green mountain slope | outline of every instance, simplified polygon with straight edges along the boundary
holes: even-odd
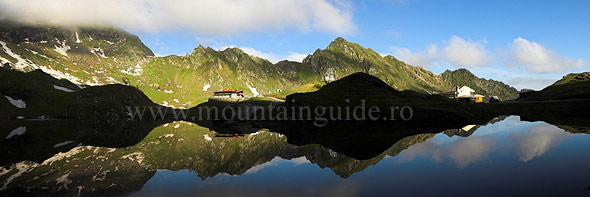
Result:
[[[40,69],[56,77],[63,78],[79,84],[98,85],[116,83],[122,83],[125,76],[131,74],[140,74],[140,63],[146,61],[146,58],[153,56],[152,52],[142,43],[138,37],[116,29],[92,27],[84,28],[67,28],[37,25],[24,25],[1,21],[0,26],[0,62],[4,63],[9,62],[14,69],[25,71],[31,71],[35,69]]]
[[[571,73],[565,76],[561,79],[557,81],[553,84],[550,86],[555,86],[562,85],[570,83],[575,83],[579,82],[590,81],[590,72],[585,72],[581,73]]]
[[[427,92],[437,92],[441,83],[440,79],[433,73],[422,68],[409,65],[396,59],[392,56],[383,57],[372,49],[367,49],[356,43],[352,43],[347,41],[342,38],[337,38],[324,50],[317,50],[303,60],[303,64],[309,65],[319,77],[323,78],[328,75],[334,73],[334,80],[344,77],[356,72],[364,72],[378,77],[394,88],[400,90],[413,90]]]
[[[447,70],[439,75],[444,82],[443,89],[449,89],[455,86],[467,86],[475,90],[477,94],[483,95],[490,99],[490,96],[497,96],[503,100],[510,100],[518,98],[518,90],[503,83],[495,80],[479,78],[466,69],[460,69],[453,71]]]
[[[521,93],[518,100],[523,101],[563,100],[580,99],[586,99],[590,98],[590,72],[585,72],[583,73],[572,73],[565,76],[560,80],[549,86],[540,91],[530,91]]]
[[[454,86],[459,86],[466,85],[476,90],[478,94],[489,96],[498,96],[504,100],[516,99],[519,91],[501,82],[479,78],[466,69],[460,69],[453,71],[447,71],[439,75],[437,75],[421,67],[409,65],[399,60],[392,56],[383,57],[379,54],[371,49],[364,48],[358,44],[349,42],[341,38],[337,38],[324,50],[318,50],[304,60],[302,64],[309,64],[318,75],[322,77],[331,74],[333,69],[335,76],[335,80],[349,75],[355,72],[364,72],[376,76],[391,86],[398,90],[412,90],[420,92],[435,93],[444,91]]]
[[[198,46],[192,53],[182,56],[154,57],[153,52],[143,44],[138,37],[117,29],[101,27],[90,27],[68,28],[43,25],[23,25],[1,20],[0,25],[0,64],[9,63],[14,69],[27,72],[39,69],[59,79],[67,79],[73,83],[89,85],[124,84],[135,86],[145,93],[150,99],[159,104],[181,108],[189,108],[205,101],[212,96],[213,91],[223,89],[243,89],[247,96],[266,95],[276,94],[279,89],[288,92],[296,92],[305,88],[294,89],[307,84],[336,80],[356,72],[366,72],[378,77],[397,90],[411,90],[428,93],[440,92],[456,85],[467,85],[484,94],[497,95],[504,99],[516,98],[517,94],[509,87],[499,82],[480,79],[474,76],[467,78],[459,78],[455,75],[437,75],[425,69],[407,64],[391,56],[383,57],[371,49],[365,48],[358,44],[349,42],[342,38],[337,38],[324,49],[319,49],[304,59],[302,63],[289,61],[283,61],[273,64],[267,60],[249,55],[237,48],[230,48],[220,51],[208,47]]]
[[[0,69],[0,109],[0,119],[34,119],[38,118],[43,119],[52,119],[56,118],[71,119],[91,119],[95,120],[115,118],[125,120],[128,115],[125,106],[158,106],[150,100],[141,91],[134,87],[117,84],[113,84],[102,86],[93,86],[81,88],[67,80],[63,79],[59,80],[40,70],[35,70],[27,73],[11,70]]]
[[[239,89],[244,90],[247,96],[267,95],[274,93],[279,89],[285,89],[299,86],[315,79],[308,73],[312,72],[299,63],[284,61],[274,65],[267,60],[249,55],[237,48],[229,48],[222,51],[218,51],[208,47],[199,46],[190,54],[183,56],[177,56],[173,55],[165,57],[156,58],[144,65],[144,71],[141,79],[130,84],[137,86],[148,94],[155,102],[162,102],[173,103],[173,99],[192,103],[185,103],[187,107],[206,101],[211,96],[213,91],[225,89]],[[158,94],[158,92],[166,92],[170,94]]]

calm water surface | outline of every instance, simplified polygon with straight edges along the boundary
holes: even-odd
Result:
[[[172,192],[179,195],[184,195],[194,193],[211,194],[223,193],[233,195],[272,195],[276,194],[293,195],[345,195],[349,196],[364,195],[439,195],[444,194],[489,195],[515,194],[522,195],[560,195],[567,194],[590,195],[587,187],[590,186],[590,136],[583,134],[572,134],[558,127],[542,122],[521,122],[518,117],[510,117],[503,121],[478,128],[470,137],[449,136],[445,134],[437,134],[423,142],[412,145],[397,155],[387,155],[377,162],[344,179],[328,168],[322,168],[303,157],[292,159],[284,159],[277,157],[266,163],[252,167],[242,175],[230,175],[223,173],[203,180],[190,170],[159,170],[136,195],[162,194]]]
[[[2,169],[1,180],[8,182],[2,192],[9,194],[21,192],[23,187],[33,188],[32,192],[52,192],[66,195],[85,194],[89,195],[176,196],[216,196],[220,194],[237,196],[282,195],[290,196],[313,195],[364,196],[407,195],[491,195],[568,195],[585,196],[590,195],[590,135],[577,134],[577,130],[566,126],[556,126],[541,122],[523,122],[517,115],[482,126],[466,126],[461,130],[447,131],[436,134],[422,134],[404,138],[376,157],[366,160],[358,160],[315,144],[297,146],[289,144],[285,136],[265,130],[237,138],[215,138],[215,133],[192,123],[176,122],[157,127],[137,144],[122,148],[107,148],[75,144],[74,148],[37,162],[21,162]],[[27,171],[15,177],[17,172]]]

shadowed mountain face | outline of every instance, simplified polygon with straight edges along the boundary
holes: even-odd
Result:
[[[64,79],[60,80],[56,79],[40,70],[37,70],[26,73],[12,70],[6,70],[2,69],[0,72],[0,93],[1,97],[0,107],[5,110],[0,111],[0,119],[50,119],[54,118],[67,119],[82,119],[86,120],[91,119],[97,120],[124,119],[128,116],[124,106],[159,106],[154,103],[138,89],[134,87],[116,84],[103,86],[96,86],[84,87],[78,86]]]
[[[0,136],[4,136],[0,142],[0,146],[4,151],[0,152],[0,157],[3,158],[0,162],[0,166],[10,164],[27,160],[39,163],[44,161],[59,152],[66,152],[76,146],[85,145],[114,148],[121,148],[134,145],[138,143],[156,127],[164,123],[161,122],[153,122],[123,121],[115,122],[67,120],[69,121],[57,120],[31,121],[0,121]]]

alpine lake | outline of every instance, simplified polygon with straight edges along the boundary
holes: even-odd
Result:
[[[335,135],[329,132],[315,131],[317,135],[308,134],[304,135],[245,125],[233,125],[232,129],[242,131],[229,133],[213,125],[181,121],[131,125],[102,125],[73,121],[32,120],[3,122],[0,127],[1,168],[0,173],[0,195],[5,196],[36,195],[95,196],[287,196],[438,196],[442,195],[481,196],[523,195],[530,196],[590,196],[590,137],[588,128],[538,121],[524,121],[518,116],[502,116],[480,125],[466,125],[460,128],[423,132],[407,132],[403,135],[385,135],[371,132],[358,135]],[[123,132],[102,132],[106,130]]]

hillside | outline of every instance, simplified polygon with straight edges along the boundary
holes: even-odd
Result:
[[[199,46],[190,53],[183,56],[154,57],[153,52],[143,44],[137,36],[115,29],[103,27],[88,27],[68,28],[43,25],[25,25],[2,21],[0,25],[0,64],[9,63],[12,68],[26,72],[39,69],[59,79],[66,79],[76,84],[92,85],[123,84],[137,87],[158,104],[180,108],[188,108],[206,101],[211,96],[213,91],[223,89],[243,89],[247,96],[270,95],[277,93],[278,89],[291,93],[310,90],[303,86],[310,83],[319,84],[336,80],[356,72],[364,72],[378,77],[397,90],[411,90],[429,93],[442,92],[455,85],[473,85],[475,90],[491,95],[497,95],[504,99],[511,99],[517,96],[511,88],[498,81],[480,79],[471,74],[468,78],[459,78],[460,75],[435,74],[425,69],[407,64],[391,56],[383,57],[371,49],[367,49],[356,43],[349,42],[342,38],[337,38],[324,49],[318,49],[301,62],[283,61],[273,64],[267,60],[249,55],[237,48],[230,48],[220,51],[207,47]],[[280,97],[287,96],[283,92]]]
[[[520,96],[519,101],[537,101],[560,100],[585,99],[590,98],[590,72],[585,72],[583,73],[572,73],[565,76],[560,80],[549,86],[540,91],[530,91],[521,93]]]
[[[123,78],[130,74],[139,74],[141,67],[139,63],[145,61],[146,58],[153,56],[152,51],[145,46],[137,36],[119,30],[108,28],[89,27],[85,28],[67,28],[37,25],[36,26],[16,24],[5,21],[0,21],[0,62],[4,63],[9,62],[14,69],[25,71],[40,69],[58,78],[64,78],[78,84],[97,85],[116,83],[123,83]]]
[[[335,80],[357,72],[364,72],[378,77],[397,90],[413,90],[425,92],[437,92],[441,81],[435,74],[420,67],[414,67],[398,60],[392,56],[383,57],[372,49],[367,49],[356,43],[349,42],[342,38],[337,38],[324,50],[317,50],[303,60],[303,64],[310,65],[317,75],[322,78],[333,74]]]
[[[519,93],[518,90],[505,84],[501,82],[489,79],[487,80],[476,76],[466,69],[460,69],[453,71],[447,70],[439,75],[444,82],[442,87],[446,89],[450,89],[454,86],[467,86],[475,90],[477,94],[483,95],[488,99],[492,96],[497,96],[503,100],[512,100],[518,98]]]
[[[315,79],[309,73],[311,72],[299,63],[284,61],[274,65],[267,60],[249,55],[237,48],[229,48],[222,51],[218,51],[208,47],[199,46],[191,53],[184,56],[177,56],[173,55],[165,57],[156,58],[144,65],[143,72],[141,78],[131,84],[140,88],[156,102],[174,103],[173,99],[178,99],[188,107],[206,101],[215,91],[223,89],[242,89],[248,97],[276,93],[278,89],[287,89],[299,86]],[[168,94],[158,94],[164,92]]]
[[[581,73],[571,73],[565,76],[561,79],[557,81],[553,84],[550,86],[555,86],[573,83],[588,81],[590,81],[590,72],[585,72]]]
[[[324,50],[316,50],[314,53],[303,60],[303,64],[308,64],[320,78],[334,74],[334,79],[338,79],[356,72],[362,72],[376,76],[397,90],[411,90],[428,93],[436,93],[445,91],[454,86],[459,86],[466,85],[476,90],[478,94],[498,96],[503,100],[510,100],[518,97],[518,91],[515,89],[501,82],[493,80],[487,80],[476,76],[466,69],[460,69],[453,71],[448,70],[439,75],[418,66],[413,66],[399,60],[392,56],[387,56],[383,57],[372,49],[367,49],[356,43],[349,42],[342,38],[337,38]]]
[[[101,86],[80,87],[67,80],[59,80],[40,70],[36,70],[26,73],[18,71],[0,69],[0,108],[3,109],[0,113],[0,119],[81,119],[104,120],[126,120],[128,116],[124,106],[158,106],[148,99],[148,97],[135,87],[127,86],[116,84]]]

